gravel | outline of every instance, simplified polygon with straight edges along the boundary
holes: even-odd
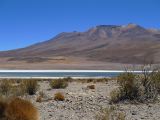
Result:
[[[89,83],[71,82],[67,88],[63,89],[50,89],[49,82],[47,81],[43,81],[39,82],[40,87],[39,91],[43,91],[45,94],[45,98],[41,101],[43,102],[36,102],[36,97],[38,96],[38,92],[37,91],[37,95],[33,96],[30,98],[38,109],[40,114],[40,120],[96,120],[96,116],[101,110],[109,107],[110,106],[114,106],[116,110],[117,111],[125,113],[126,119],[127,120],[160,120],[160,104],[159,102],[144,104],[140,103],[136,104],[126,103],[122,103],[111,105],[109,103],[109,99],[110,99],[109,95],[111,91],[117,88],[118,86],[114,80],[112,81],[107,82],[109,83]],[[56,92],[61,92],[63,93],[65,97],[65,101],[56,101],[53,99]],[[87,88],[88,85],[95,85],[95,89],[91,89],[93,90]]]

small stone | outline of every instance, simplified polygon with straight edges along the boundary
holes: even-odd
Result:
[[[137,115],[136,111],[132,111],[132,115]]]

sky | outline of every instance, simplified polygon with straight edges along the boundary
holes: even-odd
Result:
[[[0,0],[0,51],[21,48],[40,42],[51,39],[56,35],[62,32],[85,31],[90,28],[99,25],[125,25],[129,23],[135,23],[147,28],[155,28],[160,29],[160,0]]]

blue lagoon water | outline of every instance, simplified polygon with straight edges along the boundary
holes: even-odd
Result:
[[[22,71],[24,72],[20,71],[0,71],[0,77],[115,77],[119,75],[119,74],[123,72],[121,71],[96,71],[98,72],[94,71],[69,71],[65,72],[67,71],[63,72],[65,71],[43,71],[45,72],[41,71],[40,72],[38,71]]]
[[[120,73],[115,72],[111,73],[112,72],[107,73],[106,71],[106,73],[102,72],[103,73],[99,72],[95,73],[97,72],[43,72],[45,73],[41,72],[0,72],[0,77],[114,77],[120,74]]]

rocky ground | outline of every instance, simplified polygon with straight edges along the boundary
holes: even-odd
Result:
[[[110,93],[112,90],[117,88],[118,86],[115,81],[111,81],[98,83],[89,83],[71,82],[67,88],[63,89],[51,89],[48,81],[43,81],[39,82],[40,87],[39,91],[43,91],[45,94],[44,100],[41,102],[36,102],[37,95],[31,97],[32,100],[34,104],[38,109],[40,113],[40,120],[96,120],[96,116],[101,113],[102,110],[111,106],[113,107],[115,111],[120,112],[121,112],[125,115],[125,119],[128,120],[159,120],[160,118],[160,104],[159,102],[146,104],[138,103],[137,104],[133,103],[126,102],[110,105],[112,104],[109,104],[110,97]],[[56,92],[61,92],[63,93],[65,97],[65,101],[56,101],[53,99]],[[94,84],[95,85],[95,89],[89,89],[88,90],[87,85],[92,85]]]

